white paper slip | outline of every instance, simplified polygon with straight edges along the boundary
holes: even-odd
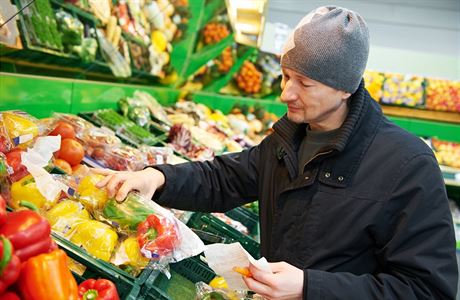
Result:
[[[237,290],[247,290],[247,287],[242,278],[242,275],[232,270],[235,267],[248,267],[250,262],[259,269],[268,272],[272,273],[270,266],[264,257],[256,261],[249,253],[248,254],[239,243],[233,243],[231,244],[215,244],[207,245],[205,251],[206,259],[210,268],[218,275],[224,277],[230,289]]]

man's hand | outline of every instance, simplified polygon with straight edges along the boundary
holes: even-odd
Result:
[[[267,299],[271,300],[280,299],[278,300],[298,299],[302,299],[304,276],[303,270],[297,268],[285,262],[280,262],[276,263],[269,263],[273,273],[271,274],[260,270],[251,264],[250,264],[249,269],[253,277],[242,277],[249,289],[253,291]]]
[[[106,169],[91,169],[92,172],[107,176],[95,185],[99,188],[106,187],[109,197],[113,197],[116,196],[116,200],[120,202],[124,200],[129,192],[133,190],[137,190],[141,196],[147,199],[151,199],[156,190],[162,187],[165,182],[165,178],[162,172],[152,168],[147,168],[143,170],[134,172],[130,171],[114,171]]]

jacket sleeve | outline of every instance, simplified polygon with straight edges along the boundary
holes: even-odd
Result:
[[[387,201],[382,211],[379,223],[383,221],[385,228],[374,232],[377,248],[375,254],[380,263],[382,270],[374,274],[355,275],[351,273],[334,273],[310,269],[304,270],[307,279],[304,288],[304,298],[309,300],[320,299],[455,299],[456,295],[458,275],[455,248],[455,239],[451,215],[445,190],[445,186],[435,158],[431,155],[423,154],[414,157],[401,167],[399,173],[393,180]]]
[[[208,212],[224,212],[243,204],[257,200],[258,188],[257,177],[258,179],[258,171],[257,166],[261,144],[238,153],[234,153],[215,157],[212,161],[183,163],[178,165],[167,165],[153,166],[164,174],[166,180],[163,190],[155,195],[153,200],[163,206],[185,210]]]

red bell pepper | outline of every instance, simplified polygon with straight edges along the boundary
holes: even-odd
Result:
[[[48,221],[35,212],[30,210],[21,210],[8,214],[7,222],[0,227],[0,233],[8,238],[13,245],[16,251],[15,253],[21,261],[25,261],[29,258],[42,253],[46,253],[51,249],[52,241],[50,236],[51,228]]]
[[[1,235],[0,240],[0,253],[1,257],[0,264],[0,295],[12,284],[16,281],[19,276],[21,267],[19,258],[15,254],[14,256],[14,251],[13,247],[11,243],[8,239]]]
[[[82,282],[79,286],[78,291],[80,300],[119,300],[119,296],[115,284],[109,280],[105,279],[89,279]]]
[[[149,258],[158,259],[173,252],[175,248],[179,243],[179,238],[176,230],[175,225],[172,221],[165,217],[152,214],[147,217],[146,220],[140,223],[137,228],[137,235],[139,246],[143,255]]]
[[[7,219],[6,202],[2,195],[0,195],[0,225],[1,225],[5,223]]]
[[[21,300],[18,295],[15,292],[9,291],[5,292],[4,294],[0,295],[0,300]]]
[[[18,288],[21,294],[22,298],[29,300],[43,300],[47,299],[60,300],[78,300],[78,287],[75,279],[70,272],[67,261],[67,256],[63,250],[58,249],[52,252],[36,256],[29,259],[23,263],[20,276],[18,282]]]

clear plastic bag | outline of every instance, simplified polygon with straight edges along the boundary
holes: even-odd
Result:
[[[34,138],[38,136],[40,132],[38,124],[38,120],[26,113],[21,111],[5,111],[0,113],[0,127],[3,127],[0,131],[0,142],[2,143],[2,147],[7,151],[16,146],[24,149],[33,143]]]
[[[117,228],[118,233],[129,236],[136,236],[140,252],[142,256],[152,261],[149,266],[162,271],[169,275],[167,269],[167,265],[172,262],[177,262],[186,258],[197,255],[204,251],[204,244],[193,231],[175,217],[173,213],[150,200],[146,200],[136,193],[131,192],[123,202],[119,203],[113,199],[110,199],[99,213],[97,217]]]
[[[259,296],[251,294],[246,291],[233,291],[229,289],[225,288],[214,288],[203,282],[199,282],[195,284],[196,288],[196,300],[245,300],[254,299],[261,300],[265,299]]]

